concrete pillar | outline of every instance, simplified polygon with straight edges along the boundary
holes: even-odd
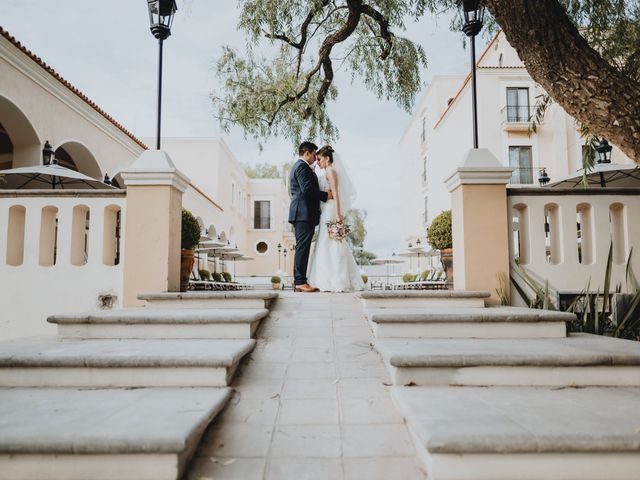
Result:
[[[509,293],[509,240],[506,186],[511,176],[512,169],[501,165],[495,156],[487,149],[475,149],[469,151],[463,164],[444,181],[452,197],[453,268],[454,274],[454,290],[486,290],[491,292],[491,298],[486,300],[488,304],[499,304],[500,300],[495,290],[500,287],[498,275],[503,275],[506,280],[505,285],[507,297]]]
[[[189,179],[176,168],[167,153],[155,149],[143,153],[130,168],[122,172],[122,177],[127,188],[127,199],[124,246],[124,280],[123,284],[124,296],[123,303],[124,307],[139,306],[144,304],[136,298],[140,293],[179,291],[182,195],[189,184]]]

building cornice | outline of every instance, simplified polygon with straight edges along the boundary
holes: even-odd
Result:
[[[0,52],[2,56],[10,65],[29,78],[97,128],[137,156],[140,152],[140,148],[146,150],[148,147],[79,90],[61,76],[50,66],[28,49],[0,26]],[[128,140],[124,139],[122,133],[126,136]]]

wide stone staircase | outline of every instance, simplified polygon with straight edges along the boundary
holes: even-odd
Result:
[[[375,335],[374,346],[382,356],[393,382],[392,395],[412,434],[415,445],[429,478],[435,480],[541,480],[640,479],[640,343],[585,334],[566,334],[566,323],[574,318],[572,314],[510,307],[484,307],[489,292],[426,291],[398,292],[361,292],[364,309]]]
[[[0,479],[59,480],[88,479],[175,479],[181,476],[204,431],[229,400],[231,391],[228,386],[242,358],[255,347],[254,333],[278,294],[271,292],[196,292],[183,294],[142,295],[149,307],[53,316],[47,320],[58,327],[58,336],[36,337],[0,342]]]

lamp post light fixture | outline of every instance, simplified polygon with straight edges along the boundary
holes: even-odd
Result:
[[[543,187],[548,183],[550,182],[550,178],[547,173],[545,168],[543,166],[539,172],[539,176],[538,181],[541,187]]]
[[[50,165],[55,163],[55,152],[52,147],[48,140],[45,143],[42,153],[43,155],[43,164],[46,165]]]
[[[103,183],[107,185],[111,185],[112,183],[112,182],[108,174],[106,172],[103,181]]]
[[[286,263],[287,255],[287,250],[285,247],[283,251],[284,259],[284,271],[287,272],[287,261]]]
[[[597,163],[602,164],[607,164],[611,163],[611,157],[612,147],[606,139],[602,139],[598,145],[595,148],[598,154],[598,158]]]
[[[478,148],[477,102],[476,69],[475,36],[482,30],[485,12],[484,0],[456,0],[458,9],[460,9],[463,16],[463,32],[470,38],[471,50],[472,101],[473,123],[473,139],[474,149]]]
[[[161,143],[160,139],[161,133],[161,110],[162,88],[162,73],[163,51],[163,41],[171,35],[171,28],[173,21],[174,15],[177,9],[175,0],[147,0],[148,6],[151,33],[159,42],[158,86],[157,113],[157,135],[156,148],[160,150]]]
[[[279,243],[277,244],[278,258],[278,271],[280,271],[280,257],[282,249],[282,247],[281,243]]]
[[[417,238],[416,242],[416,246],[419,247],[421,246],[421,242],[420,238]]]

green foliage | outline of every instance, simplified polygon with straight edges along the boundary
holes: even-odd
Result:
[[[361,274],[361,278],[364,284],[366,284],[368,281],[368,276],[363,274],[362,276]]]
[[[426,280],[429,276],[432,270],[428,269],[422,272],[420,276],[420,280]]]
[[[222,277],[224,281],[228,283],[232,282],[233,278],[231,274],[231,273],[224,271],[225,272],[221,272]]]
[[[346,0],[280,0],[241,0],[239,28],[247,33],[250,40],[244,54],[226,45],[217,64],[217,72],[224,84],[224,90],[211,95],[222,127],[227,132],[233,124],[240,126],[246,134],[260,140],[280,135],[296,144],[303,138],[323,138],[330,142],[338,138],[338,132],[328,113],[327,102],[337,100],[338,91],[333,82],[335,72],[340,70],[360,81],[379,98],[393,100],[408,112],[421,88],[420,69],[426,66],[426,58],[422,47],[409,40],[399,36],[395,32],[404,30],[406,17],[416,13],[415,0],[394,0],[373,2],[366,6]],[[256,55],[252,49],[262,41],[272,46],[270,57]]]
[[[268,163],[259,163],[255,165],[244,164],[243,167],[248,177],[256,179],[275,179],[280,178],[286,181],[288,179],[289,173],[293,165],[293,162],[287,162],[286,164],[279,165]]]
[[[274,284],[280,284],[281,282],[281,277],[277,276],[272,276],[271,279],[271,283]]]
[[[211,273],[209,270],[205,269],[199,269],[198,272],[199,272],[199,276],[201,280],[209,281],[211,278]]]
[[[405,283],[412,282],[416,281],[417,275],[409,273],[405,273],[403,276],[403,282]]]
[[[222,274],[219,272],[214,272],[212,275],[213,281],[218,282],[222,282],[223,280]]]
[[[365,223],[367,216],[367,211],[363,209],[350,209],[345,215],[345,222],[349,225],[350,229],[347,240],[352,250],[363,247],[367,233]]]
[[[432,248],[440,250],[448,248],[452,248],[452,221],[451,210],[447,210],[442,212],[434,218],[431,224],[427,229],[427,239]]]
[[[184,209],[182,210],[181,233],[181,249],[191,250],[198,244],[200,237],[201,229],[196,219],[190,211]]]
[[[353,250],[353,254],[357,264],[362,266],[363,265],[371,265],[373,260],[377,257],[374,253],[360,248]]]
[[[626,270],[627,286],[632,292],[629,301],[621,303],[623,310],[617,314],[618,324],[614,325],[611,318],[612,310],[609,300],[613,293],[620,293],[621,285],[616,286],[615,290],[611,292],[612,260],[612,244],[611,242],[604,274],[603,289],[601,293],[599,287],[594,295],[591,291],[591,279],[587,281],[586,287],[576,296],[566,310],[577,315],[579,319],[570,325],[570,330],[610,336],[635,340],[640,340],[640,315],[637,309],[640,305],[640,289],[631,268],[632,250],[627,260]],[[531,278],[523,267],[517,266],[518,271],[526,286],[534,292],[534,297],[530,298],[521,284],[511,275],[511,281],[515,290],[528,306],[532,308],[555,310],[549,291],[548,279],[543,286]]]

